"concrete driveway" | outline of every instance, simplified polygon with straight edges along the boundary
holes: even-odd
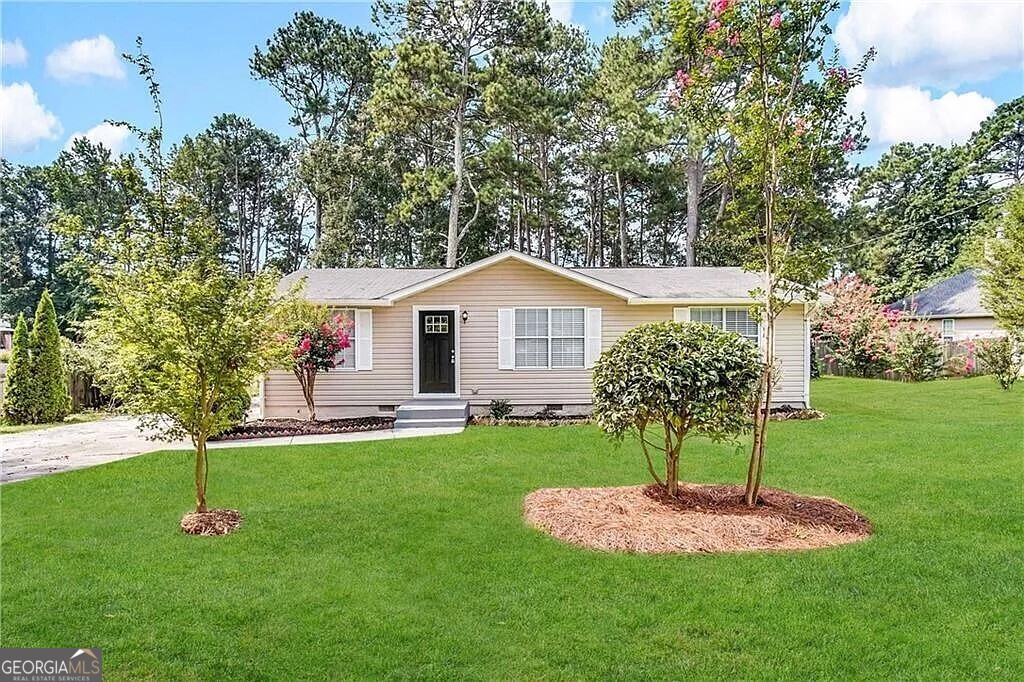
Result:
[[[187,441],[171,442],[149,440],[139,431],[137,419],[117,416],[96,421],[48,428],[0,436],[0,484],[53,473],[92,466],[162,449],[191,446]]]
[[[0,484],[33,478],[44,475],[88,467],[159,450],[176,449],[192,449],[191,441],[160,441],[147,439],[138,428],[138,420],[120,416],[87,423],[60,426],[0,436]],[[454,435],[463,431],[463,427],[391,429],[363,432],[294,436],[209,443],[209,449],[353,442],[400,439],[423,436]]]

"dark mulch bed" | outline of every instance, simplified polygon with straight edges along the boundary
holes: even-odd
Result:
[[[773,408],[770,415],[770,419],[779,421],[786,420],[820,420],[826,418],[823,412],[813,409],[796,408],[789,406],[784,406],[779,408]]]
[[[237,510],[225,509],[213,509],[202,513],[194,512],[185,515],[180,522],[181,530],[187,534],[208,536],[229,534],[241,526],[242,516]]]
[[[383,430],[391,429],[395,420],[391,417],[361,417],[356,418],[325,420],[312,422],[292,419],[264,419],[246,423],[235,427],[210,440],[225,441],[306,435],[341,433]]]
[[[583,424],[591,423],[592,419],[588,416],[582,415],[554,415],[545,417],[531,416],[511,416],[501,420],[497,420],[489,416],[475,416],[471,418],[471,425],[488,426],[540,426],[544,427],[553,426]]]
[[[744,499],[745,489],[738,485],[682,485],[675,498],[670,497],[663,487],[651,484],[644,489],[645,495],[661,503],[681,510],[730,515],[749,515],[774,516],[800,525],[828,527],[841,532],[869,535],[873,531],[870,522],[855,510],[831,498],[805,496],[778,489],[762,487],[756,508],[747,506]]]

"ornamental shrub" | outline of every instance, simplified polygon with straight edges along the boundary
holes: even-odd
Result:
[[[34,423],[46,423],[62,421],[70,411],[70,397],[67,389],[64,366],[61,351],[61,340],[52,299],[48,290],[44,290],[37,307],[32,331],[30,337],[30,349],[33,377],[33,415],[32,419]]]
[[[491,417],[497,421],[502,421],[509,417],[513,411],[513,407],[508,400],[500,399],[493,399],[489,405],[489,413]]]
[[[892,369],[905,381],[915,382],[932,380],[938,377],[943,365],[942,358],[942,351],[937,334],[922,325],[912,324],[903,324],[896,333],[891,360]]]
[[[696,433],[716,441],[729,440],[750,429],[756,389],[762,368],[758,347],[736,334],[702,324],[662,322],[642,325],[628,331],[599,359],[594,368],[594,416],[600,428],[615,441],[620,442],[628,432],[638,437],[650,474],[671,495],[677,495],[679,456],[684,439]],[[660,451],[664,458],[664,479],[658,475],[651,457],[651,449]]]
[[[1024,354],[1016,348],[1013,340],[1008,336],[985,339],[979,339],[976,344],[977,357],[988,371],[994,374],[1000,385],[1005,390],[1010,390],[1024,368]]]
[[[855,276],[847,276],[825,288],[830,300],[818,309],[815,322],[814,339],[827,344],[832,349],[828,361],[834,360],[856,376],[871,376],[888,368],[891,354],[894,349],[893,340],[894,330],[900,325],[901,312],[890,310],[873,300],[878,289]]]
[[[30,341],[24,314],[20,314],[14,330],[11,352],[6,374],[3,406],[5,420],[12,424],[22,424],[31,423],[33,412],[33,373],[29,347]]]

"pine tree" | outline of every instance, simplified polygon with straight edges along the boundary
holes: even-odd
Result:
[[[30,345],[33,389],[33,421],[37,423],[61,422],[70,410],[70,401],[67,389],[61,352],[61,342],[52,298],[48,290],[44,290],[36,310],[35,320],[30,338]]]
[[[30,344],[29,334],[24,314],[20,314],[16,324],[11,352],[6,374],[3,410],[5,420],[12,424],[21,424],[30,423],[32,418],[33,371],[29,348]]]

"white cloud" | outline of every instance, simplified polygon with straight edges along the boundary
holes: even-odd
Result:
[[[929,91],[912,86],[887,87],[883,86],[861,85],[851,91],[847,109],[854,114],[864,111],[867,119],[867,130],[872,146],[885,147],[900,142],[949,144],[963,142],[975,131],[982,120],[992,113],[996,106],[994,101],[973,91],[960,94],[950,91],[935,99]]]
[[[78,40],[61,46],[46,57],[46,68],[49,75],[61,81],[82,81],[94,76],[117,79],[125,78],[125,72],[114,43],[110,38],[102,34],[95,37]]]
[[[87,139],[94,144],[100,144],[110,150],[113,155],[119,155],[130,133],[128,129],[123,126],[118,126],[104,121],[84,132],[73,132],[63,148],[70,151],[76,139],[83,138]]]
[[[964,1],[904,0],[885,2],[854,0],[847,13],[839,19],[835,32],[836,42],[847,63],[854,63],[872,46],[878,50],[877,58],[869,68],[869,78],[874,82],[890,85],[910,83],[921,86],[955,87],[964,83],[983,81],[1009,70],[1020,69],[1024,61],[1024,5],[1018,2],[991,0]]]
[[[12,41],[4,40],[0,43],[0,65],[5,66],[18,66],[26,64],[28,59],[28,52],[19,38]]]
[[[535,0],[540,5],[548,4],[552,18],[565,24],[571,24],[575,0]]]
[[[40,141],[56,139],[63,130],[57,117],[40,104],[36,93],[29,83],[22,82],[8,85],[0,84],[0,156],[5,156],[11,152],[22,152],[34,149]]]

